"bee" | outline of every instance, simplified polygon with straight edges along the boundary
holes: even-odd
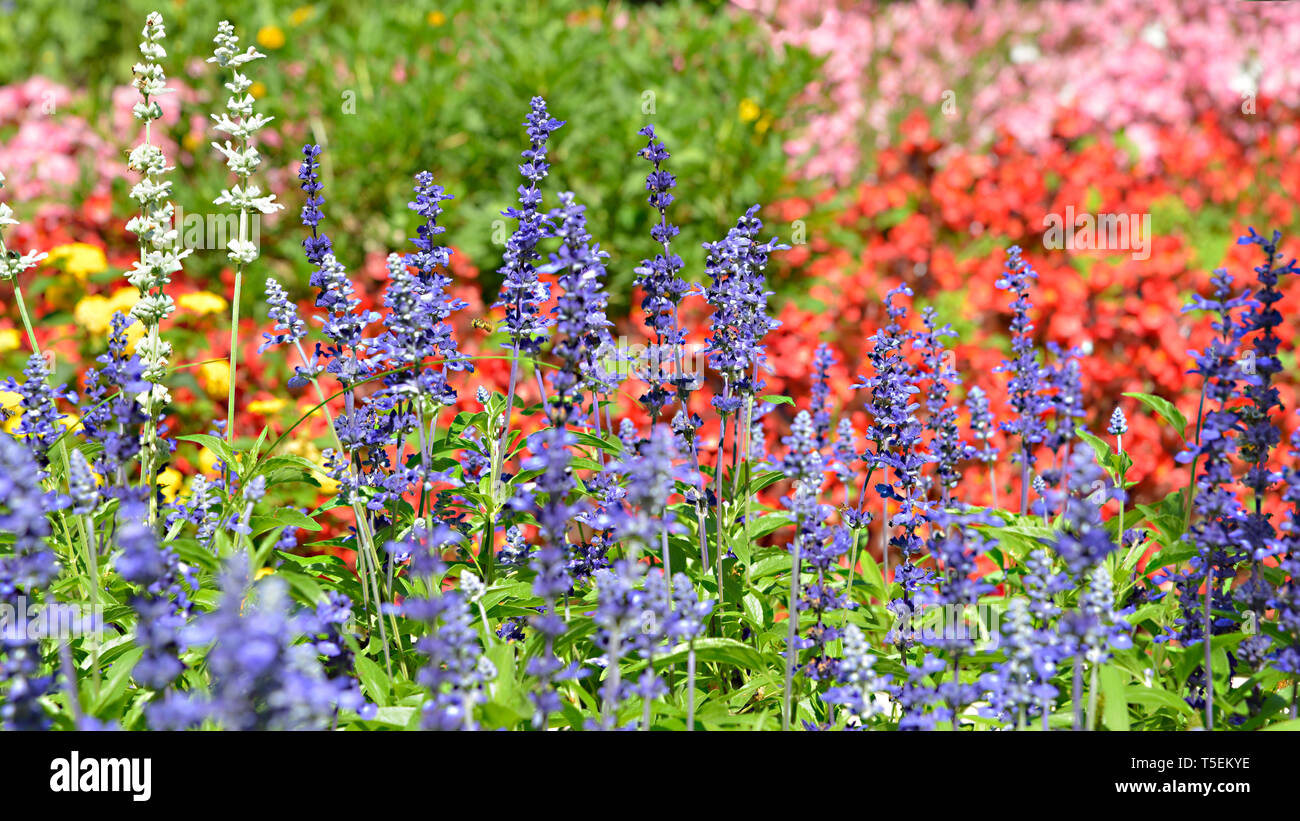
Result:
[[[494,326],[488,320],[477,317],[472,320],[472,326],[475,328],[490,334],[494,331]]]

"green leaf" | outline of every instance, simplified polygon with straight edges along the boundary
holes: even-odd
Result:
[[[357,656],[355,660],[355,667],[366,694],[381,708],[388,706],[390,689],[388,677],[382,668],[366,656]]]
[[[754,670],[761,669],[764,665],[763,655],[748,645],[733,639],[720,637],[697,638],[694,645],[697,662],[718,662]],[[666,655],[655,657],[655,668],[662,668],[685,661],[689,654],[689,645],[682,644]]]
[[[319,531],[323,527],[317,522],[295,509],[286,507],[278,509],[268,515],[259,515],[251,517],[250,526],[254,536],[259,535],[278,526],[298,528],[314,531]]]
[[[135,649],[124,654],[113,663],[109,678],[102,684],[99,696],[91,708],[90,712],[96,715],[108,707],[126,692],[135,665],[143,655],[143,649]]]
[[[1181,438],[1186,438],[1187,421],[1183,414],[1170,401],[1156,395],[1138,392],[1127,392],[1122,395],[1138,400],[1175,428]]]
[[[1126,731],[1130,729],[1126,694],[1126,681],[1128,677],[1123,671],[1113,665],[1106,665],[1099,670],[1100,687],[1105,700],[1102,718],[1103,725],[1109,730]]]
[[[194,434],[176,437],[179,441],[188,441],[202,446],[213,452],[223,462],[233,465],[235,460],[233,452],[227,442],[218,437],[208,434]]]
[[[1131,704],[1139,704],[1170,708],[1186,716],[1191,716],[1193,711],[1183,698],[1166,690],[1141,686],[1128,686],[1126,690],[1126,701]]]
[[[762,402],[777,404],[787,404],[793,406],[795,405],[794,400],[790,397],[782,395],[767,395],[759,397]]]

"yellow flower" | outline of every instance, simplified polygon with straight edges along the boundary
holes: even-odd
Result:
[[[247,406],[249,411],[254,414],[261,416],[268,416],[273,415],[280,411],[286,404],[285,400],[278,398],[272,398],[270,399],[259,399],[250,401]]]
[[[104,335],[110,329],[113,310],[110,300],[100,295],[88,295],[80,300],[76,305],[74,313],[76,323],[90,335],[96,337]]]
[[[182,145],[185,150],[191,152],[196,151],[199,147],[203,138],[202,134],[196,131],[189,131],[182,137]]]
[[[283,30],[276,26],[272,25],[262,27],[258,32],[256,37],[258,44],[268,49],[274,50],[281,48],[285,45],[286,39]]]
[[[0,427],[9,433],[14,433],[21,418],[20,409],[21,395],[15,392],[0,391],[0,406],[4,412],[0,413],[0,417],[8,416]]]
[[[21,335],[17,329],[0,329],[0,353],[4,353],[16,350],[21,346]]]
[[[309,5],[299,7],[292,12],[289,19],[290,24],[294,26],[300,25],[308,20],[312,15],[315,8]]]
[[[217,472],[217,468],[218,456],[209,449],[205,448],[199,452],[199,467],[200,471],[206,474]]]
[[[739,105],[739,117],[744,122],[752,122],[760,116],[761,110],[758,104],[751,98],[744,98]]]
[[[170,467],[163,470],[157,477],[157,483],[166,501],[171,502],[175,500],[182,486],[183,478],[179,471]]]
[[[128,316],[131,310],[139,300],[139,292],[135,287],[125,286],[115,290],[109,298],[110,314],[116,312],[120,312]]]
[[[100,272],[107,268],[107,261],[103,250],[96,246],[85,243],[70,243],[57,246],[48,252],[48,259],[50,263],[61,262],[65,271],[83,281],[88,275]]]
[[[205,291],[200,291],[181,295],[176,301],[178,306],[197,315],[222,314],[227,310],[228,303],[222,296]]]
[[[426,18],[429,25],[435,27],[442,26],[446,21],[446,16],[443,12],[435,10],[428,13]]]
[[[765,133],[770,127],[772,123],[772,118],[770,114],[766,114],[755,123],[755,131],[760,134]]]
[[[261,99],[266,96],[267,89],[264,83],[260,81],[254,81],[249,88],[249,94],[256,99]]]
[[[137,321],[128,326],[125,333],[127,343],[124,351],[129,355],[134,354],[137,344],[145,335],[145,329],[142,323]]]
[[[199,368],[198,380],[206,393],[215,398],[227,397],[230,386],[230,370],[228,361],[221,360],[202,364]]]
[[[275,573],[274,569],[270,567],[262,567],[255,573],[255,581]]]

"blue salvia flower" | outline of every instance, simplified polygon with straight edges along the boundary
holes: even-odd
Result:
[[[1102,562],[1116,547],[1114,539],[1107,534],[1102,514],[1102,508],[1108,499],[1125,499],[1125,492],[1109,483],[1090,449],[1081,448],[1071,453],[1067,472],[1069,485],[1066,491],[1044,490],[1045,498],[1052,508],[1061,510],[1063,525],[1056,538],[1056,551],[1075,580],[1082,581],[1089,570]]]
[[[1182,617],[1176,620],[1178,640],[1185,646],[1209,640],[1209,636],[1238,628],[1232,618],[1215,618],[1212,612],[1221,608],[1231,612],[1231,603],[1223,584],[1235,576],[1235,564],[1249,556],[1246,516],[1235,493],[1231,460],[1243,426],[1234,402],[1241,396],[1243,387],[1260,384],[1258,375],[1245,373],[1236,356],[1242,331],[1233,313],[1252,305],[1250,291],[1234,295],[1231,275],[1224,269],[1217,269],[1211,280],[1215,290],[1211,299],[1195,293],[1184,311],[1203,310],[1216,314],[1211,326],[1218,333],[1204,350],[1192,352],[1196,366],[1191,372],[1202,376],[1205,403],[1209,408],[1201,420],[1198,442],[1190,442],[1175,458],[1180,464],[1200,460],[1201,468],[1196,479],[1195,508],[1198,520],[1190,526],[1190,534],[1197,551],[1185,572],[1171,577],[1179,591]],[[1207,693],[1212,684],[1203,666],[1188,676],[1189,704],[1212,711]],[[1207,612],[1197,591],[1203,584],[1209,593],[1210,607]]]
[[[11,377],[5,379],[0,385],[0,390],[18,394],[21,416],[14,432],[31,450],[42,470],[49,464],[49,450],[63,433],[63,420],[68,417],[58,409],[57,401],[61,398],[74,403],[77,398],[75,393],[62,386],[52,386],[49,381],[51,375],[47,360],[40,354],[31,354],[24,369],[24,381],[19,383]],[[0,418],[9,419],[9,411],[0,410]]]
[[[168,528],[172,527],[178,519],[183,519],[196,527],[195,539],[198,543],[209,550],[213,550],[213,540],[220,523],[220,516],[222,504],[218,491],[222,485],[222,479],[210,480],[202,474],[198,474],[192,479],[189,497],[183,501],[178,500],[166,522]]]
[[[617,714],[626,693],[621,677],[621,659],[631,650],[630,640],[639,628],[643,610],[644,592],[636,588],[643,570],[640,565],[620,560],[611,567],[596,571],[597,608],[593,614],[593,620],[597,627],[596,646],[604,652],[603,663],[606,669],[602,699],[604,704],[600,728],[608,730],[617,728]]]
[[[425,625],[429,631],[417,640],[415,649],[428,659],[417,675],[418,682],[430,691],[431,697],[423,706],[422,727],[432,730],[477,730],[474,708],[483,699],[485,683],[497,677],[495,670],[485,657],[475,624],[471,599],[477,594],[462,575],[461,590],[442,591],[441,581],[446,571],[443,554],[450,549],[457,549],[465,538],[455,530],[439,522],[430,528],[419,521],[403,540],[387,544],[387,552],[398,560],[410,557],[410,575],[422,581],[427,594],[408,597],[399,605],[385,604],[384,609]]]
[[[434,184],[432,175],[425,170],[415,176],[415,199],[407,205],[424,219],[412,241],[417,250],[404,256],[391,255],[387,267],[391,279],[383,300],[388,311],[383,320],[386,331],[368,345],[367,350],[385,361],[385,369],[411,369],[385,378],[386,392],[408,398],[412,392],[443,405],[455,404],[457,394],[447,383],[447,371],[473,371],[473,365],[460,351],[450,323],[451,315],[467,307],[468,303],[447,294],[452,281],[445,272],[450,264],[451,249],[438,244],[437,237],[446,230],[436,222],[443,211],[440,203],[453,198],[440,186]],[[425,361],[431,358],[437,360],[436,367],[426,367]]]
[[[932,519],[932,526],[939,528],[929,542],[930,555],[939,563],[942,575],[934,591],[922,591],[918,598],[922,613],[939,617],[941,630],[924,629],[921,641],[926,646],[944,651],[952,665],[953,676],[933,686],[933,697],[924,691],[913,695],[919,709],[910,711],[918,729],[935,721],[950,720],[954,729],[959,729],[960,717],[966,707],[980,700],[985,692],[981,683],[961,683],[959,675],[962,657],[975,652],[977,636],[970,617],[982,597],[995,589],[979,575],[978,558],[996,544],[996,540],[977,531],[975,526],[998,527],[1002,521],[991,514],[959,511],[939,514]],[[922,664],[920,674],[933,677],[946,665]],[[935,709],[927,711],[925,706],[937,702]]]
[[[989,695],[989,706],[985,712],[1023,729],[1029,716],[1041,715],[1044,728],[1059,690],[1051,683],[1056,673],[1061,656],[1060,649],[1050,631],[1035,627],[1026,598],[1010,598],[1002,623],[1000,646],[1004,660],[995,664],[993,671],[984,675],[981,682]]]
[[[235,558],[223,573],[221,600],[216,610],[200,617],[184,631],[184,641],[191,646],[209,645],[205,666],[211,682],[207,696],[170,689],[164,699],[150,704],[145,714],[156,729],[183,729],[197,726],[205,721],[228,730],[316,730],[328,728],[339,700],[338,687],[325,676],[313,645],[299,642],[304,633],[301,623],[290,614],[291,601],[285,584],[272,576],[250,587],[246,558]]]
[[[1272,420],[1272,411],[1282,408],[1274,377],[1283,370],[1278,354],[1281,341],[1276,332],[1284,318],[1276,305],[1283,297],[1278,287],[1282,276],[1300,273],[1295,258],[1285,264],[1277,249],[1281,241],[1281,233],[1276,231],[1268,239],[1250,228],[1248,234],[1236,240],[1239,245],[1256,244],[1267,258],[1255,271],[1259,287],[1253,295],[1254,303],[1248,306],[1242,317],[1242,334],[1253,334],[1251,354],[1251,370],[1257,381],[1245,387],[1244,394],[1251,403],[1238,411],[1244,426],[1241,436],[1240,456],[1251,466],[1243,480],[1246,486],[1253,490],[1255,499],[1255,515],[1260,517],[1261,497],[1276,478],[1269,470],[1269,454],[1280,442],[1280,431]]]
[[[139,455],[141,447],[140,428],[149,418],[134,397],[151,389],[144,377],[144,366],[138,355],[125,353],[128,344],[126,329],[133,320],[116,311],[110,321],[111,326],[107,351],[96,358],[99,367],[87,369],[84,379],[84,393],[78,433],[86,442],[100,446],[92,464],[94,471],[107,479],[105,493],[113,486],[121,487],[127,485],[127,468]]]
[[[1048,349],[1055,359],[1055,364],[1044,368],[1044,385],[1050,392],[1045,404],[1051,410],[1054,421],[1052,428],[1045,435],[1044,442],[1053,453],[1053,459],[1059,458],[1061,450],[1066,448],[1068,461],[1068,448],[1075,436],[1076,420],[1085,417],[1080,360],[1083,352],[1077,348],[1064,351],[1055,342],[1048,342]],[[1069,469],[1067,464],[1062,469]]]
[[[918,664],[904,664],[906,675],[904,679],[890,688],[891,694],[902,709],[897,728],[901,731],[933,731],[939,723],[952,720],[952,710],[940,701],[936,678],[948,668],[942,659],[932,655],[922,655]]]
[[[787,653],[782,718],[782,728],[788,730],[791,716],[790,711],[794,673],[798,665],[799,650],[806,646],[798,633],[803,558],[813,545],[824,543],[827,536],[825,524],[826,512],[816,499],[823,479],[824,459],[817,447],[817,439],[811,414],[805,410],[799,412],[791,426],[791,433],[782,439],[787,451],[777,468],[793,481],[792,493],[782,499],[783,505],[793,513],[797,529],[789,545],[792,561],[788,607]]]
[[[835,362],[835,357],[829,346],[823,343],[818,345],[813,357],[813,376],[810,394],[811,398],[810,409],[813,415],[814,426],[818,436],[819,450],[825,450],[829,443],[832,420],[832,415],[829,403],[829,371]]]
[[[1238,409],[1243,428],[1239,439],[1239,457],[1250,466],[1241,480],[1252,491],[1253,505],[1246,515],[1244,531],[1251,555],[1251,577],[1235,594],[1246,610],[1257,614],[1264,612],[1272,595],[1270,584],[1260,571],[1259,561],[1271,554],[1276,534],[1269,515],[1263,512],[1263,496],[1280,475],[1270,469],[1270,454],[1281,442],[1281,432],[1271,416],[1282,408],[1274,377],[1284,369],[1278,355],[1281,340],[1275,331],[1284,319],[1277,306],[1283,296],[1278,287],[1282,277],[1300,273],[1293,258],[1288,263],[1278,251],[1282,233],[1275,231],[1267,238],[1250,228],[1248,234],[1236,240],[1239,245],[1255,244],[1265,254],[1265,262],[1255,268],[1258,285],[1253,303],[1243,314],[1242,334],[1253,334],[1252,347],[1245,354],[1248,358],[1244,367],[1258,382],[1247,385],[1243,392],[1251,403]],[[1240,649],[1262,663],[1268,640],[1265,635],[1254,635],[1245,640]]]
[[[318,267],[326,255],[333,252],[331,240],[326,234],[319,232],[318,227],[324,216],[320,208],[324,203],[323,188],[319,178],[319,157],[321,153],[321,146],[308,144],[303,146],[302,151],[304,158],[298,172],[301,187],[306,197],[305,203],[301,211],[302,224],[312,229],[312,236],[302,241],[307,260]]]
[[[672,622],[672,591],[667,577],[661,568],[652,568],[645,572],[639,604],[641,608],[640,629],[632,638],[631,644],[640,658],[645,659],[647,663],[640,676],[626,689],[629,695],[641,698],[644,704],[641,729],[650,730],[651,702],[667,694],[668,687],[654,669],[654,659],[669,636],[668,629]]]
[[[75,515],[85,515],[93,513],[98,506],[100,498],[99,487],[87,459],[81,450],[74,448],[69,451],[67,478],[71,503],[71,512]]]
[[[612,393],[617,387],[617,376],[604,370],[600,357],[615,348],[609,329],[612,325],[605,313],[608,300],[603,283],[604,261],[609,255],[592,242],[586,227],[585,207],[576,203],[573,192],[564,192],[559,195],[561,205],[557,212],[560,224],[555,234],[562,242],[548,264],[539,270],[544,273],[558,273],[557,281],[560,291],[553,312],[556,332],[563,335],[555,342],[553,353],[560,359],[560,367],[549,374],[553,392],[551,412],[554,425],[577,419],[582,390],[591,390],[593,396]],[[599,431],[600,415],[594,404],[593,423]]]
[[[640,400],[654,422],[669,400],[670,394],[664,383],[675,385],[681,398],[693,387],[693,380],[688,382],[685,374],[678,371],[669,376],[666,367],[671,358],[668,351],[679,353],[685,338],[685,331],[679,326],[678,305],[690,287],[679,275],[684,263],[670,247],[680,230],[668,221],[667,210],[674,200],[671,190],[675,185],[675,177],[663,168],[663,164],[671,155],[657,138],[654,125],[647,125],[637,133],[648,138],[647,146],[637,154],[654,164],[646,179],[649,204],[658,212],[659,220],[651,230],[652,239],[662,246],[662,252],[642,261],[634,270],[636,277],[633,284],[643,290],[642,305],[645,323],[655,340],[654,354],[649,365],[640,375],[649,388]]]
[[[0,600],[8,600],[20,592],[42,590],[57,576],[60,567],[46,540],[52,534],[45,513],[57,508],[60,502],[55,495],[43,493],[40,488],[41,473],[31,452],[9,434],[0,433],[0,531],[11,538],[9,551],[0,555]]]
[[[32,453],[8,434],[0,433],[0,531],[13,538],[6,552],[0,552],[0,604],[26,612],[20,598],[31,598],[46,588],[59,572],[59,565],[47,543],[51,533],[47,513],[55,503],[53,495],[42,492],[39,484],[41,473]],[[0,728],[11,730],[45,730],[51,724],[40,701],[53,687],[53,677],[41,675],[42,659],[39,642],[28,637],[21,620],[6,619],[0,626],[0,685],[5,695],[0,701]]]
[[[539,209],[543,197],[538,184],[548,175],[547,144],[550,135],[565,123],[550,117],[543,97],[533,97],[530,103],[531,108],[524,124],[530,141],[529,148],[522,153],[523,162],[518,169],[527,182],[518,188],[519,204],[504,211],[502,215],[517,221],[516,229],[507,241],[503,266],[498,270],[503,279],[499,300],[492,307],[505,307],[505,326],[509,334],[508,348],[518,355],[539,353],[547,337],[547,329],[551,323],[541,313],[541,305],[548,299],[549,289],[539,278],[535,262],[542,258],[536,249],[539,242],[550,234],[549,217]]]
[[[497,562],[504,567],[526,567],[533,547],[525,541],[521,529],[516,525],[512,525],[507,529],[505,543],[497,555]]]
[[[368,376],[371,370],[363,357],[354,352],[364,349],[366,327],[382,318],[377,311],[358,311],[361,300],[355,296],[355,288],[344,267],[332,253],[326,253],[309,279],[310,284],[319,290],[315,305],[326,310],[323,315],[315,317],[322,325],[323,332],[332,344],[323,350],[328,363],[324,369],[335,376],[344,387],[351,387]],[[322,350],[317,346],[318,357]]]
[[[424,705],[423,727],[430,730],[477,730],[473,709],[484,697],[484,685],[496,677],[495,668],[483,655],[470,604],[463,592],[454,589],[417,606],[420,619],[434,624],[431,632],[416,642],[416,650],[428,656],[429,662],[418,674],[418,682],[430,689],[434,697]],[[415,617],[417,610],[405,610],[408,616]]]
[[[933,459],[918,448],[923,432],[923,425],[914,414],[919,405],[911,400],[919,391],[917,373],[904,354],[904,346],[913,337],[902,325],[908,309],[896,297],[913,295],[909,287],[901,285],[887,293],[884,303],[889,321],[873,335],[873,351],[868,355],[875,372],[871,378],[860,377],[853,387],[872,391],[866,410],[873,417],[866,436],[875,445],[875,451],[864,454],[868,467],[859,502],[859,514],[863,514],[868,480],[878,470],[886,476],[875,486],[887,506],[890,500],[897,504],[897,511],[883,523],[884,531],[889,537],[884,550],[894,547],[904,559],[891,580],[901,586],[902,596],[888,604],[899,624],[908,624],[915,609],[914,594],[931,581],[931,574],[912,561],[921,552],[923,543],[918,530],[930,519],[931,505],[926,498],[922,469]],[[890,635],[903,646],[911,645],[910,631],[895,628]]]
[[[943,501],[947,502],[961,478],[961,464],[973,456],[974,450],[962,440],[957,422],[957,408],[948,401],[952,386],[961,384],[961,379],[952,364],[952,354],[945,349],[944,338],[957,336],[948,324],[938,328],[935,308],[927,307],[922,314],[925,331],[913,340],[913,346],[921,350],[929,384],[925,404],[928,415],[924,428],[934,436],[931,449],[935,459],[936,469],[935,475]]]
[[[687,642],[699,637],[703,634],[706,619],[712,613],[714,601],[706,599],[700,599],[689,577],[682,573],[676,573],[673,577],[673,604],[667,629],[670,640],[677,642]]]
[[[1128,425],[1126,417],[1121,407],[1116,406],[1113,411],[1108,424],[1107,431],[1109,435],[1116,436],[1121,436],[1128,432]]]
[[[780,324],[767,315],[766,265],[771,251],[788,248],[774,238],[763,244],[756,240],[763,224],[756,216],[759,206],[751,207],[720,242],[704,244],[706,252],[706,273],[710,280],[703,293],[713,310],[710,320],[710,335],[705,352],[714,368],[723,376],[724,384],[723,393],[712,398],[713,407],[724,416],[735,413],[764,386],[758,374],[766,362],[764,339],[768,332]]]
[[[889,676],[878,674],[875,670],[876,657],[870,646],[866,636],[858,625],[851,623],[844,628],[842,656],[837,666],[836,684],[826,691],[823,698],[826,703],[840,705],[847,720],[851,722],[849,729],[862,729],[873,716],[884,710],[876,698],[877,693],[882,692],[889,685]]]
[[[801,672],[811,681],[835,680],[838,660],[830,655],[830,644],[840,637],[839,629],[829,622],[828,614],[848,606],[847,594],[832,585],[832,568],[837,568],[840,559],[848,554],[853,543],[853,531],[841,525],[830,530],[829,538],[810,541],[803,556],[804,565],[815,572],[817,578],[802,590],[801,610],[814,613],[814,621],[801,648],[810,650]]]
[[[918,406],[911,399],[919,391],[914,370],[902,353],[904,345],[911,336],[900,324],[907,313],[906,307],[895,301],[898,296],[912,296],[912,290],[901,284],[886,295],[884,303],[889,321],[872,336],[873,347],[867,358],[875,371],[871,377],[859,377],[852,387],[856,389],[866,389],[871,392],[866,409],[872,420],[866,435],[876,449],[863,455],[869,467],[867,477],[864,481],[860,505],[865,501],[865,488],[870,477],[876,470],[885,471],[898,462],[891,454],[910,449],[920,436],[920,426],[913,413]]]
[[[136,643],[144,653],[132,672],[136,680],[155,690],[163,690],[172,684],[186,668],[180,658],[187,648],[182,632],[193,610],[189,592],[197,589],[197,580],[172,547],[159,545],[156,534],[147,522],[148,508],[136,500],[123,500],[118,513],[117,541],[121,551],[115,564],[123,579],[139,587],[141,592],[131,597],[130,604],[137,614]]]
[[[987,394],[978,386],[972,386],[967,395],[965,403],[970,416],[970,426],[973,438],[979,444],[975,449],[973,457],[986,464],[991,464],[997,460],[998,449],[991,444],[991,440],[997,428],[996,423],[990,410]]]
[[[265,299],[268,306],[268,316],[275,321],[274,330],[281,333],[263,333],[264,341],[258,348],[259,354],[272,347],[288,343],[296,343],[307,336],[307,327],[298,314],[297,306],[289,300],[287,293],[275,278],[267,278]]]
[[[544,729],[550,714],[560,709],[559,697],[552,685],[565,666],[554,655],[554,641],[565,632],[566,623],[557,613],[557,599],[569,595],[573,584],[568,569],[569,553],[567,535],[569,522],[580,508],[568,501],[578,486],[571,470],[572,453],[570,449],[578,438],[564,427],[549,427],[529,437],[528,449],[532,455],[522,464],[523,470],[539,470],[534,494],[516,497],[510,501],[517,509],[531,510],[538,523],[540,547],[532,555],[530,566],[534,572],[533,593],[543,600],[545,606],[533,620],[534,629],[543,637],[545,650],[528,661],[527,672],[538,679],[538,684],[530,694],[535,710],[533,722],[535,728]]]
[[[1056,600],[1057,595],[1071,589],[1071,583],[1068,574],[1056,572],[1051,555],[1045,549],[1035,549],[1027,555],[1021,581],[1021,585],[1026,597],[1030,614],[1041,627],[1051,623],[1061,612]]]
[[[377,706],[364,700],[356,679],[354,655],[344,637],[344,629],[352,620],[352,602],[345,594],[331,590],[326,593],[326,598],[318,604],[314,613],[303,619],[303,628],[315,650],[323,658],[322,667],[327,678],[336,684],[339,695],[338,708],[356,711],[364,720],[377,716]]]
[[[1133,646],[1128,632],[1129,626],[1122,613],[1116,613],[1111,574],[1104,563],[1093,569],[1081,594],[1077,609],[1065,615],[1060,621],[1061,634],[1069,639],[1072,653],[1092,664],[1103,664],[1110,660],[1112,649],[1121,650]]]
[[[1042,394],[1043,370],[1032,334],[1034,326],[1028,314],[1033,305],[1029,299],[1029,285],[1038,275],[1021,256],[1021,248],[1012,245],[1008,250],[1003,275],[996,283],[996,287],[1013,293],[1017,296],[1011,304],[1013,316],[1010,326],[1012,337],[1012,359],[1005,361],[994,370],[1011,374],[1008,387],[1010,404],[1017,417],[1000,423],[1002,430],[1019,437],[1021,446],[1015,457],[1022,465],[1022,476],[1027,478],[1030,466],[1036,463],[1035,446],[1046,440],[1047,431],[1041,416],[1047,408],[1046,398]],[[1028,479],[1022,482],[1022,513],[1027,509]]]
[[[675,464],[676,451],[671,430],[665,425],[660,424],[653,427],[648,438],[637,448],[625,455],[623,462],[615,467],[615,471],[626,479],[625,504],[614,513],[616,519],[612,531],[619,541],[652,550],[659,548],[666,550],[661,558],[667,563],[669,559],[666,549],[668,536],[681,530],[668,506],[668,500],[674,491],[676,481],[685,478],[684,473]]]

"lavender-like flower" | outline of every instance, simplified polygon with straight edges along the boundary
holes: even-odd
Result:
[[[52,386],[49,382],[51,374],[46,360],[42,355],[33,353],[29,358],[23,372],[25,379],[21,384],[9,376],[0,385],[0,390],[18,394],[21,416],[14,432],[32,452],[42,470],[50,464],[49,450],[63,433],[63,420],[68,417],[58,409],[57,401],[61,399],[73,402],[77,400],[76,394],[63,386]],[[0,410],[0,418],[9,419],[8,411]]]
[[[275,321],[274,329],[283,333],[262,333],[265,340],[258,348],[259,354],[272,347],[287,343],[297,343],[307,335],[307,327],[298,314],[297,306],[289,300],[287,293],[275,278],[267,278],[265,297],[269,317]]]
[[[189,729],[206,721],[231,730],[289,730],[326,729],[339,701],[338,687],[325,676],[312,645],[298,642],[304,634],[303,626],[290,612],[291,602],[284,582],[272,576],[251,587],[245,558],[235,558],[223,574],[221,598],[217,610],[201,616],[184,631],[183,639],[190,646],[210,645],[205,657],[210,686],[207,694],[169,690],[163,700],[151,703],[145,713],[153,727],[160,729]]]
[[[559,194],[561,205],[557,215],[561,221],[556,232],[562,243],[542,272],[558,274],[559,295],[553,311],[556,332],[564,335],[555,342],[553,353],[560,359],[560,367],[549,375],[553,393],[550,410],[552,425],[577,421],[583,388],[593,393],[593,419],[596,430],[600,429],[600,415],[595,397],[613,392],[617,387],[617,377],[605,371],[599,357],[615,348],[609,329],[612,325],[605,315],[608,298],[603,285],[604,261],[609,255],[592,242],[586,227],[585,207],[577,204],[572,191]]]
[[[1128,425],[1126,417],[1121,407],[1116,406],[1113,411],[1108,424],[1107,431],[1110,436],[1121,436],[1128,432]]]
[[[714,367],[722,376],[724,383],[722,395],[712,398],[712,404],[724,417],[735,413],[763,387],[759,372],[766,363],[764,337],[780,323],[767,316],[767,299],[772,293],[766,290],[765,268],[771,251],[789,248],[773,238],[763,244],[756,240],[763,224],[756,216],[759,206],[751,206],[722,241],[704,244],[707,253],[705,270],[711,282],[703,289],[705,297],[714,310],[709,322],[711,334],[705,351]]]
[[[637,154],[654,164],[646,179],[649,204],[658,212],[659,220],[651,231],[652,238],[663,247],[661,252],[643,262],[634,270],[636,277],[633,284],[643,290],[642,307],[645,324],[654,337],[654,353],[648,366],[640,375],[648,387],[647,393],[640,398],[652,421],[656,421],[671,394],[664,384],[675,384],[680,398],[684,398],[695,385],[681,370],[680,348],[685,339],[685,332],[679,325],[678,306],[690,286],[678,276],[684,262],[670,247],[680,230],[668,221],[667,210],[674,198],[670,191],[676,185],[674,175],[663,168],[663,164],[671,155],[657,138],[654,125],[648,125],[637,133],[648,138],[647,146]],[[666,367],[673,358],[668,356],[669,351],[673,351],[678,369],[670,376]]]
[[[962,440],[957,423],[957,408],[948,401],[952,386],[961,384],[961,378],[953,366],[951,353],[945,349],[943,338],[957,336],[948,324],[938,328],[935,308],[927,307],[922,314],[925,331],[913,340],[913,347],[921,349],[929,383],[925,404],[928,415],[924,428],[933,435],[931,448],[936,464],[935,477],[939,485],[942,502],[946,505],[961,478],[961,464],[974,454],[973,449]]]
[[[840,705],[852,729],[862,729],[874,715],[883,711],[875,696],[889,685],[889,676],[875,672],[876,657],[864,633],[856,624],[850,623],[844,628],[842,657],[839,661],[836,672],[836,685],[827,690],[823,698],[827,703]]]
[[[122,551],[115,564],[123,579],[139,587],[139,593],[131,597],[130,604],[137,614],[136,642],[144,651],[132,674],[137,681],[154,690],[165,690],[184,672],[185,666],[180,658],[187,646],[182,632],[194,608],[189,593],[198,588],[197,579],[171,546],[159,546],[155,531],[147,524],[147,509],[135,500],[124,500],[119,508],[117,541]]]
[[[829,401],[829,371],[835,362],[835,356],[828,345],[820,343],[814,353],[813,360],[813,374],[810,409],[813,416],[814,427],[817,433],[819,450],[824,451],[830,442],[830,436],[832,417]]]
[[[1202,462],[1195,484],[1195,509],[1199,518],[1189,529],[1198,551],[1186,572],[1175,579],[1183,612],[1178,637],[1184,646],[1199,641],[1205,648],[1205,667],[1189,676],[1190,703],[1203,702],[1207,726],[1213,726],[1213,685],[1209,636],[1236,627],[1230,619],[1215,620],[1213,613],[1225,596],[1223,585],[1235,576],[1235,566],[1245,555],[1247,519],[1234,490],[1231,457],[1244,426],[1234,405],[1244,386],[1258,386],[1263,382],[1258,375],[1246,373],[1235,357],[1242,332],[1233,313],[1253,304],[1249,291],[1234,296],[1231,275],[1219,268],[1213,275],[1214,296],[1208,299],[1196,293],[1184,310],[1210,310],[1217,316],[1211,325],[1217,333],[1203,352],[1191,352],[1197,367],[1190,372],[1203,376],[1205,403],[1210,407],[1201,420],[1198,439],[1175,457],[1181,463]],[[1202,602],[1196,602],[1196,589],[1203,584],[1205,593]],[[1198,694],[1204,688],[1204,699]]]
[[[1002,430],[1019,437],[1021,446],[1015,457],[1022,464],[1022,488],[1021,515],[1028,511],[1029,472],[1036,459],[1033,448],[1047,439],[1047,431],[1041,417],[1046,408],[1046,401],[1042,394],[1043,369],[1032,336],[1034,326],[1029,316],[1032,305],[1029,299],[1029,285],[1038,275],[1021,256],[1021,248],[1012,245],[1008,250],[1004,273],[995,286],[1017,295],[1011,305],[1013,316],[1010,326],[1012,337],[1012,359],[1004,361],[995,371],[1011,373],[1009,385],[1010,405],[1017,414],[1016,418],[1001,423]]]

